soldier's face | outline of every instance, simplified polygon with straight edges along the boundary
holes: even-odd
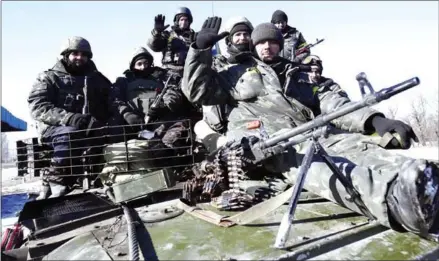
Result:
[[[282,21],[280,21],[273,24],[279,29],[282,30],[286,27],[287,23],[288,22]]]
[[[250,39],[250,34],[248,32],[244,31],[239,31],[235,33],[234,33],[232,37],[232,43],[235,44],[242,44],[249,43]]]
[[[134,65],[134,69],[141,71],[143,71],[149,68],[150,65],[149,64],[148,60],[144,58],[144,59],[137,60]]]
[[[86,64],[88,61],[89,60],[88,55],[82,52],[76,51],[74,51],[69,54],[68,58],[71,63],[78,67],[80,67]]]
[[[309,82],[314,84],[318,84],[320,80],[321,76],[321,72],[317,69],[312,69],[312,71],[308,73]]]
[[[275,41],[271,40],[267,40],[259,43],[255,46],[256,51],[260,59],[265,62],[266,61],[272,61],[274,57],[275,57],[279,54],[280,48],[279,43]]]
[[[180,29],[187,29],[189,26],[189,21],[188,17],[184,16],[183,16],[179,18],[178,24]]]

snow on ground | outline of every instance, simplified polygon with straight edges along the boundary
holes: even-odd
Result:
[[[23,177],[17,177],[17,170],[16,166],[11,168],[2,168],[1,173],[2,180],[1,183],[2,191],[2,195],[9,194],[17,193],[21,193],[38,192],[41,182],[39,177],[30,178],[28,174]]]

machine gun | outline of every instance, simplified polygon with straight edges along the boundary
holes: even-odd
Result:
[[[299,55],[305,52],[306,51],[308,51],[313,47],[319,44],[325,40],[326,39],[316,39],[316,42],[314,43],[307,44],[307,45],[295,51],[295,56]]]
[[[319,117],[312,121],[298,127],[288,132],[257,144],[258,157],[278,154],[282,152],[288,147],[293,146],[309,139],[313,139],[307,150],[302,163],[299,169],[298,177],[295,183],[292,197],[289,203],[288,211],[285,213],[280,225],[274,246],[277,248],[283,248],[288,237],[296,208],[306,177],[308,171],[316,153],[320,154],[326,164],[336,176],[345,188],[349,196],[348,200],[354,202],[365,216],[372,220],[376,219],[368,210],[361,199],[359,193],[337,167],[323,148],[317,139],[322,136],[326,136],[327,132],[327,125],[333,120],[365,107],[371,106],[416,86],[420,83],[419,79],[415,77],[388,88],[375,92],[373,88],[368,81],[365,73],[360,73],[356,78],[359,83],[363,97],[360,101],[347,104],[338,110]],[[397,136],[389,142],[395,145],[399,142]],[[367,96],[364,91],[364,85],[368,86],[370,92]],[[304,135],[302,134],[310,130],[314,130],[312,132]]]
[[[277,136],[270,138],[261,140],[255,137],[244,137],[241,141],[228,144],[216,152],[216,160],[211,164],[207,162],[201,164],[207,173],[211,169],[218,171],[218,167],[228,169],[233,172],[226,175],[220,171],[216,175],[214,171],[214,178],[220,180],[214,183],[224,187],[224,179],[228,187],[233,190],[233,180],[237,180],[235,176],[242,176],[242,173],[250,171],[261,164],[264,160],[276,155],[283,153],[288,148],[308,140],[312,141],[307,150],[299,170],[298,176],[294,186],[292,195],[288,209],[281,222],[275,244],[275,248],[283,248],[288,237],[295,211],[306,177],[308,171],[315,155],[317,153],[322,157],[324,161],[345,188],[349,196],[348,200],[355,203],[363,214],[370,219],[376,219],[369,211],[361,199],[359,192],[355,189],[351,183],[341,172],[323,148],[318,141],[318,137],[325,137],[331,121],[363,108],[371,106],[393,97],[395,95],[417,86],[420,82],[417,77],[412,78],[388,88],[375,92],[363,72],[356,76],[361,89],[366,84],[371,92],[366,95],[364,91],[362,100],[346,104],[337,110],[324,115],[320,115],[313,120]],[[389,142],[394,146],[399,143],[397,136],[389,134],[392,138]],[[238,166],[230,166],[231,162],[239,163]],[[235,169],[239,169],[239,175],[233,171]],[[212,188],[207,192],[216,190]],[[222,163],[219,166],[218,161]]]

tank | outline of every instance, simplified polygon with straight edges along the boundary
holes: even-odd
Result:
[[[439,256],[438,236],[428,240],[408,232],[398,232],[381,225],[375,221],[303,189],[295,198],[289,191],[237,210],[222,211],[214,204],[219,194],[217,188],[224,189],[221,185],[230,186],[215,179],[216,175],[206,175],[201,172],[214,166],[218,167],[218,151],[207,151],[202,142],[194,138],[193,123],[187,119],[189,128],[184,146],[169,148],[153,146],[157,133],[152,132],[146,127],[134,137],[123,132],[123,141],[103,144],[97,153],[102,157],[90,159],[92,151],[87,149],[82,157],[82,174],[69,174],[78,178],[68,194],[62,196],[30,201],[25,204],[14,227],[4,233],[2,241],[2,260],[206,260],[344,260],[348,259],[367,260],[437,260]],[[51,149],[35,138],[17,143],[23,146],[17,146],[18,174],[28,173],[50,177]],[[297,200],[290,231],[282,248],[275,244],[281,222],[286,213],[290,211],[289,203],[292,197]]]

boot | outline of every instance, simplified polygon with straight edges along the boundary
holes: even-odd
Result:
[[[408,231],[412,232],[426,238],[430,238],[432,233],[438,233],[432,231],[433,225],[438,217],[439,203],[439,171],[438,166],[425,160],[412,160],[407,162],[402,166],[401,171],[398,176],[393,182],[390,187],[386,198],[391,217],[403,228]]]

